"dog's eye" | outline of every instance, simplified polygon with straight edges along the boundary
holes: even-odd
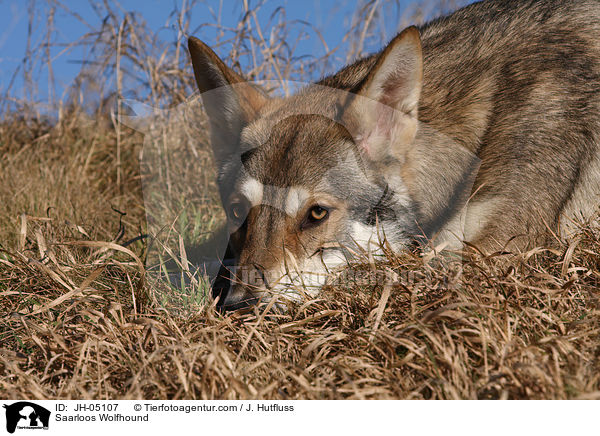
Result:
[[[316,225],[324,221],[328,217],[329,213],[328,209],[320,206],[315,206],[310,209],[306,218],[303,224],[303,227],[308,227]]]
[[[244,207],[242,203],[236,202],[237,203],[232,203],[230,206],[230,218],[236,222],[239,222],[243,220],[245,216],[244,209]]]
[[[317,221],[323,220],[323,219],[327,217],[328,213],[327,209],[323,208],[319,206],[316,206],[311,209],[310,214],[311,218]]]

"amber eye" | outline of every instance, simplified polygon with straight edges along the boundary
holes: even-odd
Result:
[[[328,210],[319,206],[314,206],[310,211],[310,218],[316,221],[320,221],[326,218],[328,214]]]
[[[313,206],[309,211],[304,221],[301,226],[303,228],[307,228],[315,226],[325,221],[329,214],[329,210],[323,207],[319,206]]]
[[[230,216],[234,221],[239,222],[243,220],[244,218],[244,207],[242,203],[236,202],[237,203],[232,203],[230,206]]]

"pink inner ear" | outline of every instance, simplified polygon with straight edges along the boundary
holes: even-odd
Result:
[[[362,151],[368,156],[369,156],[369,138],[364,136],[358,136],[356,139],[357,144]]]
[[[416,88],[420,86],[418,82],[419,81],[411,80],[409,76],[403,76],[401,72],[396,72],[395,74],[388,78],[382,90],[382,94],[380,98],[380,102],[401,111],[408,111],[407,105],[412,106],[412,96]]]
[[[395,109],[382,102],[376,105],[376,114],[377,120],[376,125],[376,129],[380,134],[385,136],[389,139],[391,135],[393,129],[394,119],[394,115]]]
[[[385,83],[382,88],[381,93],[379,100],[383,105],[394,107],[399,103],[402,98],[402,80],[396,73],[387,78]]]
[[[369,158],[375,160],[383,158],[392,138],[394,123],[394,108],[378,102],[373,102],[375,115],[374,123],[367,128],[362,134],[357,137],[357,142],[359,146],[366,154]]]

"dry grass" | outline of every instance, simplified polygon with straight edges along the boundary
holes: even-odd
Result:
[[[103,244],[77,245],[55,232],[65,229],[59,222],[38,219],[27,221],[26,249],[5,252],[0,265],[0,292],[2,299],[0,366],[0,395],[7,397],[62,398],[260,398],[264,399],[407,398],[598,398],[600,382],[600,326],[598,305],[600,238],[589,229],[583,230],[579,242],[571,247],[522,255],[503,268],[493,258],[464,263],[463,276],[448,292],[434,285],[447,282],[446,272],[424,266],[418,256],[393,257],[379,269],[390,268],[413,279],[389,288],[352,286],[330,288],[319,298],[294,307],[284,315],[262,308],[247,314],[218,315],[210,305],[197,306],[192,317],[179,317],[155,303],[155,290],[143,284],[143,270],[133,252],[102,254]]]
[[[384,264],[362,266],[365,270],[394,271],[404,279],[394,286],[331,285],[320,297],[292,307],[285,315],[263,307],[246,314],[219,315],[209,303],[175,294],[165,301],[163,289],[149,280],[142,263],[148,251],[145,239],[126,244],[146,231],[145,206],[142,190],[145,174],[138,169],[142,135],[118,124],[101,104],[91,111],[73,101],[63,107],[59,119],[46,120],[36,112],[4,110],[0,131],[0,196],[5,199],[0,216],[0,397],[47,398],[216,398],[223,399],[520,398],[600,398],[600,230],[584,224],[575,242],[519,254],[502,254],[461,262],[451,271],[426,265],[416,254],[389,255]],[[146,65],[150,104],[164,103],[171,85],[179,91],[167,103],[178,104],[191,89],[192,73],[186,57],[173,45]],[[107,37],[93,40],[99,44],[122,44],[130,60],[142,53],[142,41],[150,41],[141,28],[124,24],[115,13],[105,21]],[[239,53],[251,53],[252,46],[265,48],[254,26],[248,29],[250,13],[237,30]],[[192,149],[182,141],[176,151],[186,163],[203,158],[207,150],[206,137]],[[254,74],[262,78],[276,78],[279,55],[262,51],[269,59]],[[177,202],[188,195],[185,184],[174,182]],[[355,24],[370,18],[369,3],[357,15]],[[178,177],[190,177],[195,165],[188,165]],[[294,71],[316,68],[307,61]],[[348,43],[358,53],[363,40]],[[118,70],[114,57],[103,66]],[[199,211],[202,219],[211,212]]]

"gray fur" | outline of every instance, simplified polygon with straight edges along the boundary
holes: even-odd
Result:
[[[572,216],[585,217],[597,210],[600,200],[600,2],[589,0],[493,0],[476,3],[418,28],[419,41],[414,30],[409,28],[378,53],[358,61],[287,99],[268,100],[252,89],[241,90],[237,96],[241,108],[236,135],[227,130],[226,142],[237,136],[236,154],[228,161],[215,149],[225,208],[242,184],[241,172],[265,185],[289,189],[295,186],[327,192],[339,212],[319,233],[299,231],[297,218],[282,213],[284,197],[267,199],[270,204],[251,208],[244,229],[231,237],[241,265],[260,264],[261,269],[275,268],[290,249],[298,259],[307,259],[327,243],[351,244],[351,228],[358,224],[368,227],[378,222],[396,250],[447,232],[467,204],[465,239],[485,252],[502,248],[521,249],[548,242],[548,228],[557,234]],[[366,106],[361,97],[377,98],[396,109],[390,120],[402,127],[399,140],[381,145],[373,138],[364,139]],[[201,92],[211,91],[211,85],[204,77],[202,67],[217,57],[205,46],[191,38],[190,47]],[[236,303],[257,295],[247,287],[241,286],[227,299]],[[387,74],[391,80],[375,95],[372,85]],[[407,55],[409,68],[393,57],[396,50]],[[410,106],[411,89],[419,92],[418,107]],[[220,123],[210,122],[214,138],[219,136]],[[231,83],[233,74],[224,70],[223,77]],[[389,74],[390,66],[398,66],[398,74]]]

